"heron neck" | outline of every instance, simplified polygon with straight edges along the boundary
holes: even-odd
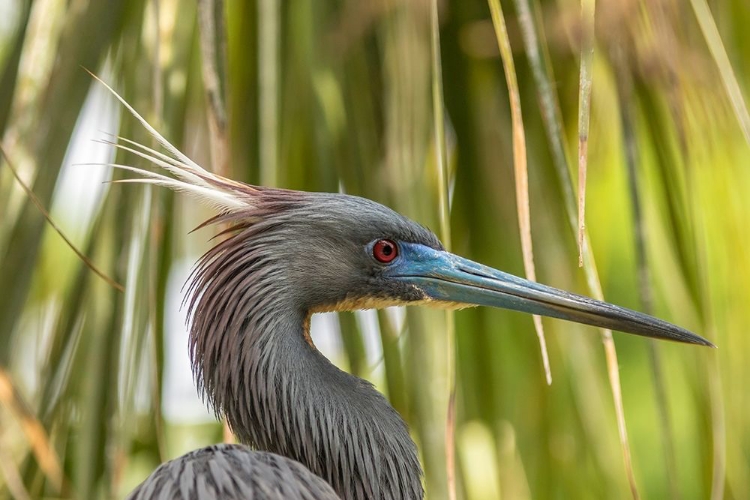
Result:
[[[340,370],[326,359],[309,340],[309,313],[291,313],[281,320],[251,322],[245,336],[246,342],[239,356],[240,363],[237,369],[241,375],[234,377],[237,387],[225,386],[228,390],[218,403],[241,441],[259,449],[273,452],[295,459],[329,482],[342,497],[348,499],[382,498],[405,499],[422,498],[421,471],[415,446],[402,419],[381,394],[368,382]]]

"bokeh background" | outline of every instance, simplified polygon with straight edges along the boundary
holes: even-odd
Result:
[[[102,183],[122,174],[92,163],[145,164],[98,141],[119,134],[152,145],[153,140],[82,67],[105,79],[173,143],[202,165],[242,181],[297,189],[354,193],[385,203],[436,230],[458,254],[524,276],[518,206],[529,208],[538,281],[592,296],[600,285],[606,300],[654,314],[708,337],[718,350],[665,343],[614,333],[616,361],[605,334],[592,328],[544,319],[553,383],[548,386],[531,316],[481,308],[448,313],[413,308],[315,316],[313,338],[338,366],[374,382],[408,422],[422,454],[428,498],[450,498],[451,440],[455,441],[455,487],[458,498],[749,498],[750,494],[750,122],[750,3],[745,0],[598,0],[542,0],[286,0],[3,0],[0,4],[0,135],[5,156],[0,162],[0,498],[120,498],[164,460],[226,438],[222,426],[196,396],[189,367],[180,289],[193,263],[211,242],[208,230],[188,233],[212,213],[192,201],[160,189]],[[583,269],[578,267],[577,228],[579,146],[587,144],[586,223],[590,244]],[[125,288],[121,292],[92,272],[43,217],[20,183],[28,185],[63,233],[99,269]],[[528,204],[515,191],[527,157]],[[619,424],[614,397],[621,389],[624,421]],[[510,102],[518,102],[522,122],[512,123]],[[446,418],[455,379],[455,420]],[[511,50],[502,60],[503,24]]]

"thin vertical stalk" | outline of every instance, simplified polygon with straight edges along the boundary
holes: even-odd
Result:
[[[585,202],[587,175],[588,143],[589,135],[590,111],[594,45],[595,0],[581,0],[581,15],[582,37],[580,63],[579,89],[578,126],[578,231],[579,267],[583,267],[583,244],[585,229]]]
[[[152,107],[154,114],[152,118],[156,125],[160,124],[163,111],[163,83],[161,61],[161,49],[163,41],[161,39],[161,13],[159,0],[152,0],[152,4],[154,11],[154,37],[155,41],[153,49],[154,53],[152,64]],[[157,126],[158,129],[162,128]]]
[[[550,145],[554,167],[561,185],[564,204],[568,218],[575,229],[576,223],[574,208],[575,204],[572,184],[569,179],[568,156],[563,130],[563,122],[551,76],[551,66],[540,48],[544,46],[537,33],[536,23],[530,7],[529,0],[515,0],[516,9],[523,39],[525,51],[529,61],[534,82],[537,88],[540,109],[546,134]]]
[[[635,500],[639,499],[639,495],[632,464],[632,459],[626,425],[619,373],[619,367],[616,350],[611,330],[602,330],[602,341],[604,345],[610,384],[615,406],[618,430],[626,473],[631,491],[632,496]],[[599,297],[603,296],[600,289]],[[588,240],[584,240],[585,245]]]
[[[156,225],[151,242],[151,254],[149,258],[151,269],[149,273],[152,310],[149,312],[153,334],[151,338],[151,379],[152,387],[151,400],[157,457],[160,463],[167,459],[165,437],[165,421],[162,407],[164,386],[165,334],[165,303],[167,295],[167,286],[170,270],[171,259],[173,254],[173,242],[172,229],[174,218],[174,198],[172,192],[164,192],[156,201],[154,224]]]
[[[513,134],[514,167],[516,199],[525,273],[529,280],[536,281],[531,228],[526,145],[519,91],[512,53],[501,5],[499,0],[489,0],[489,5],[502,60],[508,88],[511,111]],[[547,384],[551,386],[552,378],[542,321],[540,315],[533,315],[533,320],[540,347]]]
[[[163,254],[156,249],[166,231],[157,214],[151,221],[153,237],[148,240],[147,256],[148,274],[148,320],[150,324],[151,338],[150,337],[151,357],[149,365],[151,369],[151,380],[153,385],[151,402],[152,406],[156,446],[160,463],[165,458],[165,447],[163,431],[162,400],[162,369],[161,364],[162,354],[163,333],[160,322],[164,316],[158,312],[163,309],[164,295],[160,294],[161,268]],[[163,20],[159,0],[152,0],[155,20],[154,25],[154,58],[152,62],[152,73],[153,119],[152,123],[163,124],[164,109],[163,74],[161,58],[161,47],[164,42],[161,37]],[[156,202],[149,212],[157,212],[159,198],[165,195],[157,195]],[[164,245],[164,252],[171,250],[170,245]]]
[[[437,0],[433,0],[431,12],[431,38],[432,60],[432,96],[436,162],[439,188],[438,199],[439,204],[441,237],[446,248],[450,252],[450,217],[448,199],[448,182],[447,153],[445,135],[445,124],[442,79],[442,70],[440,48],[440,39]]]
[[[278,182],[278,154],[279,72],[280,2],[273,0],[258,0],[258,16],[259,20],[258,39],[258,84],[259,134],[260,184],[266,186],[276,186]]]
[[[229,150],[227,130],[226,94],[225,88],[226,50],[226,32],[224,20],[224,0],[198,0],[198,20],[201,46],[203,81],[208,103],[208,120],[210,136],[211,160],[213,170],[220,175],[230,178]]]
[[[442,70],[440,44],[439,21],[437,0],[433,0],[430,13],[431,21],[432,96],[435,154],[438,182],[439,216],[441,239],[445,247],[449,250],[451,245],[449,201],[448,203],[448,181],[447,154],[445,136],[444,102],[442,84]],[[448,498],[452,500],[456,499],[455,452],[456,411],[455,407],[456,389],[455,323],[453,311],[445,310],[446,330],[446,352],[448,391],[448,403],[445,427],[445,444],[447,487]]]
[[[124,368],[122,379],[116,381],[114,385],[122,389],[123,399],[119,404],[124,415],[132,414],[137,374],[140,367],[139,359],[143,349],[143,343],[145,339],[144,325],[141,320],[142,294],[139,286],[144,269],[149,269],[145,261],[148,255],[152,199],[152,191],[151,186],[145,186],[135,206],[135,214],[131,222],[130,235],[127,245],[127,259],[125,275],[126,290],[123,299],[121,329],[120,338],[124,340],[125,345],[131,345],[129,349],[125,348],[119,353],[118,365]],[[133,423],[127,419],[122,419],[118,431],[127,435],[122,429]],[[114,482],[115,490],[118,485]]]
[[[727,433],[725,421],[725,413],[722,390],[721,375],[719,369],[717,356],[713,356],[706,365],[711,413],[711,424],[713,448],[713,460],[711,488],[711,500],[719,500],[725,498],[725,492],[727,461]]]

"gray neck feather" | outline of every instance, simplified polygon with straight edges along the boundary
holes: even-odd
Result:
[[[339,370],[307,341],[308,311],[294,309],[294,291],[285,278],[283,263],[270,261],[253,237],[263,229],[253,226],[243,229],[210,251],[200,262],[192,281],[190,349],[198,385],[218,414],[225,415],[232,429],[242,442],[259,449],[280,454],[296,460],[327,481],[344,499],[422,499],[421,471],[416,449],[400,416],[370,383]]]

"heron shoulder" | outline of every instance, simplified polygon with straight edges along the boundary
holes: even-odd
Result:
[[[128,500],[143,500],[157,498],[188,500],[208,498],[220,498],[229,500],[253,498],[260,500],[331,500],[340,498],[324,480],[314,474],[299,462],[273,453],[254,451],[243,445],[220,444],[196,450],[163,464],[158,468],[128,496]]]

